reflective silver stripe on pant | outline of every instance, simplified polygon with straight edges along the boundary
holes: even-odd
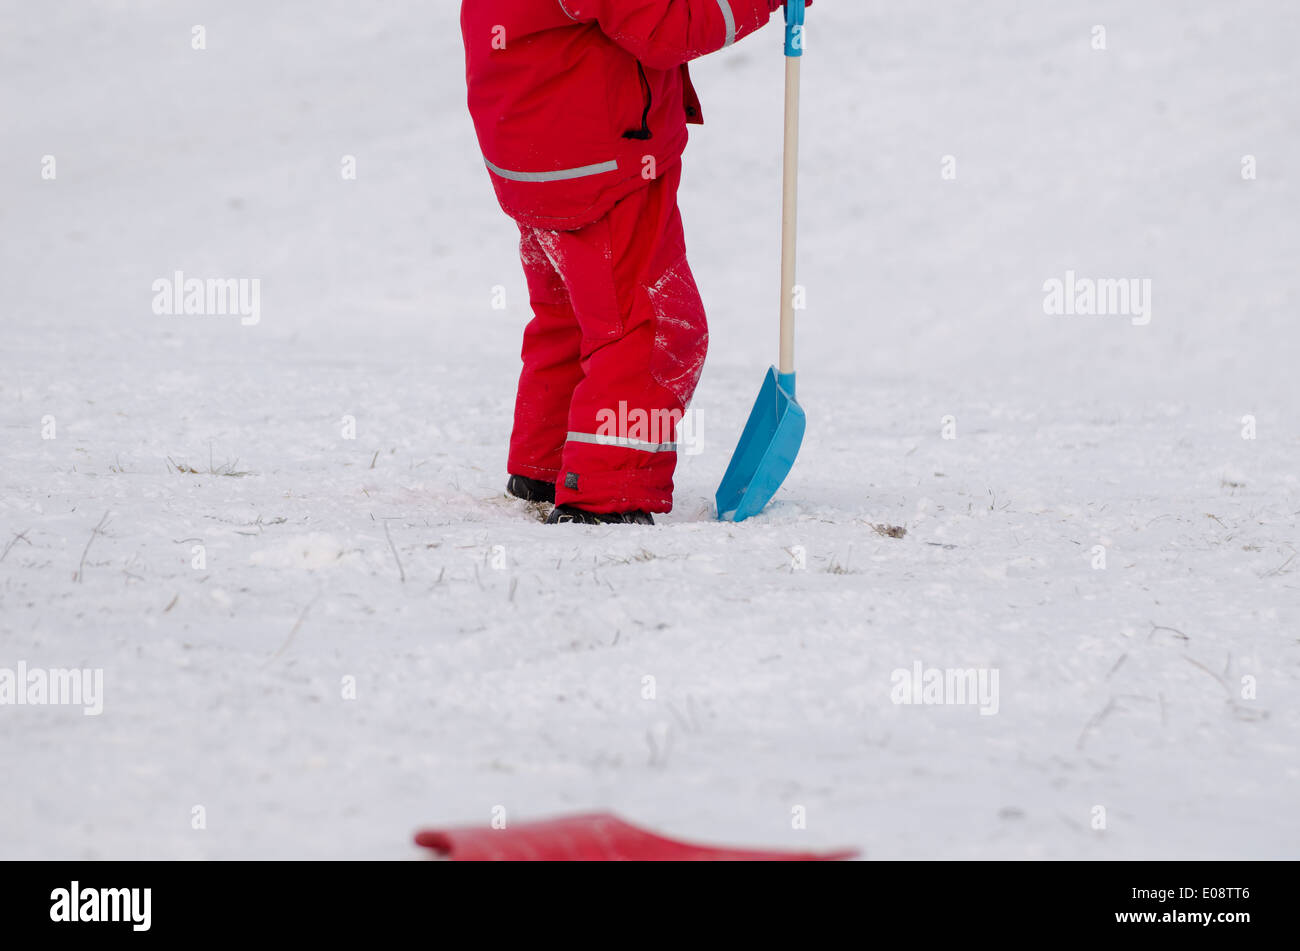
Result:
[[[734,14],[730,5],[729,0],[717,0],[726,24],[726,39],[723,47],[728,47],[734,44],[736,40],[736,30]]]
[[[485,159],[485,164],[493,173],[508,180],[522,182],[554,182],[598,175],[618,170],[618,162],[614,160],[602,163],[576,168],[534,173],[506,170]]]
[[[675,452],[677,448],[677,443],[653,443],[624,437],[572,432],[568,432],[566,441],[608,446],[614,446],[648,452]]]

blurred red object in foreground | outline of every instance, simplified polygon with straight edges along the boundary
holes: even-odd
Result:
[[[504,829],[473,827],[444,830],[423,829],[415,835],[415,842],[453,860],[468,861],[820,861],[852,858],[859,853],[853,849],[822,853],[718,848],[681,842],[665,838],[635,827],[609,813],[593,813],[512,825]]]

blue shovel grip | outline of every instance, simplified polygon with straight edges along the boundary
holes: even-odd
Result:
[[[784,6],[786,26],[785,56],[790,57],[801,57],[803,54],[806,7],[805,0],[788,0]]]

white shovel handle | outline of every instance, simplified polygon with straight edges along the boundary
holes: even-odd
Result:
[[[797,216],[798,185],[800,77],[801,56],[787,56],[785,80],[785,116],[782,229],[782,262],[779,372],[785,374],[794,373],[794,295],[796,283]]]

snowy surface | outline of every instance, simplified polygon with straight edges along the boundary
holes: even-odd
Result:
[[[820,0],[806,57],[799,371],[810,431],[795,471],[769,511],[739,526],[713,522],[711,497],[776,344],[781,61],[775,28],[695,67],[709,122],[689,148],[682,200],[693,266],[711,314],[711,356],[696,401],[704,452],[681,459],[676,510],[653,529],[548,527],[501,491],[521,328],[528,316],[513,227],[497,210],[463,106],[462,55],[453,2],[5,2],[0,13],[0,552],[0,666],[103,668],[104,714],[51,706],[0,706],[0,858],[415,857],[414,828],[608,808],[668,834],[736,844],[863,848],[868,858],[1289,857],[1300,855],[1300,400],[1296,385],[1300,183],[1300,9],[1286,0],[864,3]],[[154,315],[151,283],[174,272],[261,280],[261,321]],[[1042,283],[1067,272],[1153,281],[1152,321],[1044,315]],[[998,670],[999,711],[891,703],[891,671],[913,666]],[[206,26],[207,49],[190,49],[193,25]],[[42,156],[56,157],[57,179],[41,180]]]

